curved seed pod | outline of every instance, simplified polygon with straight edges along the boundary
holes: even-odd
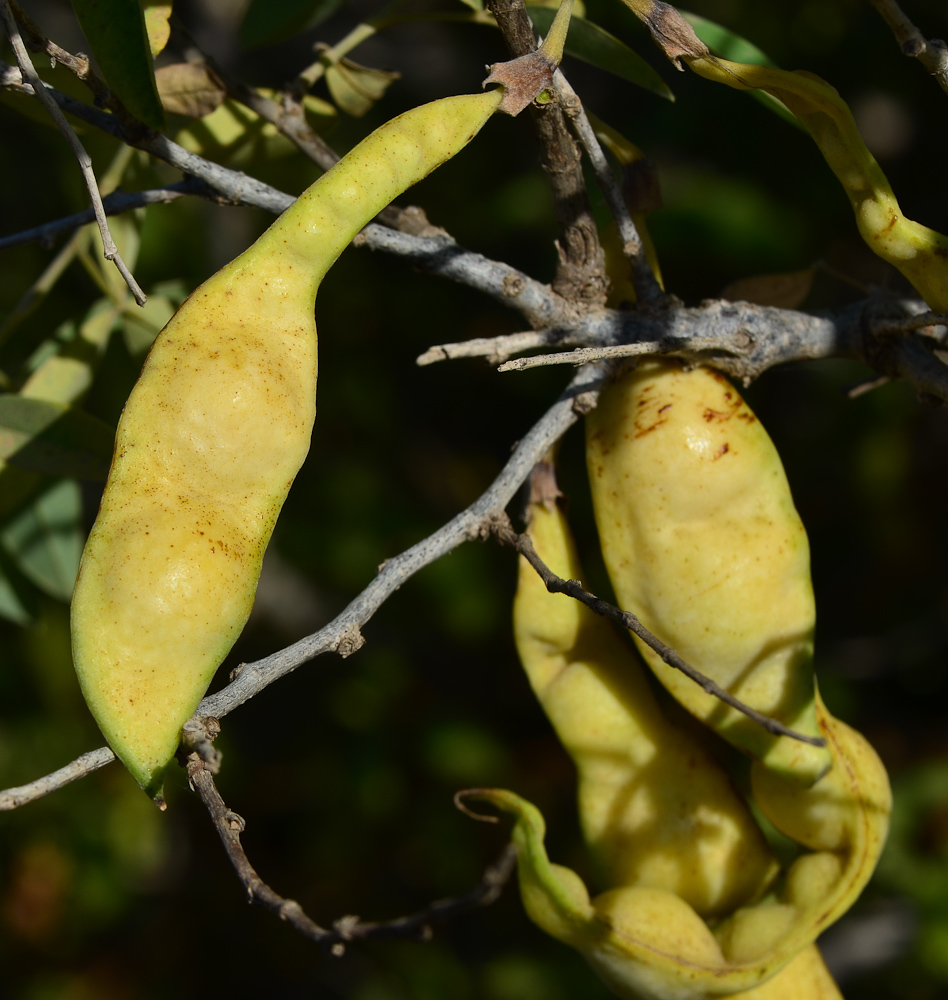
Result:
[[[809,132],[851,201],[860,234],[871,250],[901,271],[934,311],[948,311],[948,237],[904,217],[887,178],[861,138],[850,109],[832,85],[807,71],[785,71],[774,67],[734,62],[714,56],[675,7],[660,0],[622,0],[643,22],[667,57],[681,70],[681,59],[699,75],[740,90],[761,89],[784,104]]]
[[[501,90],[433,102],[396,117],[369,136],[301,196],[254,245],[195,290],[157,338],[119,422],[112,466],[99,514],[84,551],[72,607],[73,658],[86,701],[112,748],[150,795],[159,796],[163,772],[177,748],[181,726],[193,712],[217,668],[242,630],[252,605],[263,554],[289,488],[308,451],[315,414],[317,355],[314,299],[322,277],[358,231],[398,195],[463,148],[499,106]]]
[[[649,361],[619,377],[602,391],[598,407],[587,418],[587,462],[595,512],[604,558],[619,604],[690,663],[746,703],[805,735],[818,736],[812,656],[815,610],[809,571],[809,551],[805,531],[795,510],[778,453],[759,422],[727,379],[705,367],[687,371],[673,361]],[[725,706],[636,640],[649,666],[677,700],[735,746],[762,760],[766,766],[805,785],[815,782],[831,765],[829,751],[788,737],[773,737],[734,709]]]
[[[833,755],[834,768],[811,789],[803,789],[755,764],[755,790],[766,813],[819,849],[801,856],[791,865],[779,893],[753,906],[741,908],[711,930],[690,905],[667,889],[641,885],[619,886],[592,899],[575,871],[550,863],[544,846],[545,826],[539,810],[510,791],[481,789],[467,794],[516,817],[513,839],[518,848],[518,869],[522,899],[529,916],[545,932],[578,949],[614,993],[629,1000],[704,1000],[736,994],[762,1000],[838,996],[812,942],[850,906],[874,870],[885,839],[891,803],[887,779],[881,763],[863,738],[830,716],[819,704],[820,723]],[[809,981],[814,992],[803,989]]]
[[[684,57],[689,67],[702,76],[740,90],[760,89],[777,98],[796,116],[808,131],[844,189],[853,209],[860,234],[870,249],[900,271],[935,311],[948,311],[948,236],[904,217],[889,181],[864,143],[847,104],[830,84],[812,74],[732,62],[709,55],[697,58]]]
[[[519,656],[539,701],[577,767],[579,812],[584,833],[604,884],[645,886],[672,891],[703,917],[723,916],[760,897],[777,874],[777,864],[745,804],[719,763],[687,733],[666,721],[635,656],[608,622],[569,596],[549,593],[534,569],[521,556],[514,608],[514,632]],[[541,493],[551,494],[550,466],[540,465],[534,471],[529,533],[538,554],[554,573],[569,579],[580,579],[581,571],[565,517],[556,502],[540,500]]]

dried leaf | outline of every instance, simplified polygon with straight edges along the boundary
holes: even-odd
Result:
[[[622,0],[647,27],[654,41],[674,65],[681,71],[680,58],[697,58],[708,54],[708,48],[698,37],[694,30],[674,6],[659,0]]]
[[[553,68],[548,60],[537,50],[507,62],[491,64],[490,74],[484,81],[485,86],[490,83],[499,83],[504,87],[505,92],[498,110],[514,117],[532,103],[545,90],[553,87]]]
[[[744,301],[763,306],[769,306],[788,309],[797,309],[803,304],[811,290],[815,275],[815,269],[810,268],[802,271],[780,274],[760,275],[735,281],[726,286],[722,292],[722,297],[731,301]]]
[[[226,91],[222,83],[206,65],[194,63],[176,63],[156,70],[156,79],[162,103],[167,112],[191,118],[201,118],[214,112],[225,99]]]

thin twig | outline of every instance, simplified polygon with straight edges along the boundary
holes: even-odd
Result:
[[[948,47],[942,39],[927,40],[921,32],[903,12],[896,0],[870,0],[891,29],[904,54],[909,57],[918,59],[944,90],[948,94]]]
[[[532,468],[578,418],[578,413],[593,406],[603,376],[592,367],[580,369],[560,398],[529,431],[493,484],[478,500],[430,536],[384,564],[375,578],[334,620],[315,633],[282,650],[240,668],[229,685],[202,700],[194,716],[222,718],[287,673],[326,652],[352,653],[362,643],[361,628],[382,604],[416,572],[469,539],[479,537],[514,496]],[[718,343],[721,352],[746,348],[749,353],[741,357],[724,354],[713,359],[714,366],[737,377],[754,377],[768,368],[791,361],[824,357],[862,358],[866,350],[864,339],[875,315],[891,317],[892,303],[870,299],[829,316],[810,316],[796,312],[741,303],[711,302],[697,309],[671,309],[663,321],[648,312],[625,315],[608,311],[614,318],[610,334],[631,336],[638,328],[644,338],[654,339],[656,332],[673,345],[666,353],[688,356],[683,347],[690,333]],[[948,366],[915,338],[889,337],[884,357],[873,359],[890,367],[892,376],[906,378],[923,394],[948,401]],[[386,230],[389,236],[425,245],[431,242]],[[61,784],[85,775],[81,767]],[[56,773],[65,774],[85,757]],[[912,302],[899,304],[901,309],[917,306]],[[42,778],[28,788],[40,785],[48,779]],[[0,799],[16,791],[0,792]],[[104,748],[96,753],[112,753]]]
[[[106,215],[115,215],[150,205],[166,203],[186,195],[200,195],[214,198],[217,194],[203,182],[192,177],[164,187],[129,193],[116,192],[106,196],[102,202]],[[27,230],[0,238],[0,250],[37,241],[48,245],[58,236],[94,221],[96,217],[94,209],[88,209]]]
[[[245,828],[245,821],[226,806],[204,761],[195,754],[188,759],[187,770],[189,780],[207,809],[232,865],[247,893],[249,902],[274,913],[304,936],[336,956],[344,954],[346,945],[355,941],[402,940],[429,940],[432,936],[432,925],[471,910],[489,905],[497,899],[516,866],[516,850],[509,844],[498,860],[486,870],[479,885],[463,895],[435,902],[417,913],[384,922],[363,922],[358,917],[346,916],[334,922],[332,930],[322,928],[306,915],[299,903],[279,895],[262,880],[250,862],[240,841],[240,835]]]
[[[611,360],[640,355],[658,354],[661,349],[661,343],[656,340],[604,347],[577,348],[572,351],[517,359],[502,364],[497,368],[498,372],[520,371],[541,367],[565,364],[577,365],[605,360]]]
[[[895,318],[889,317],[874,322],[872,326],[872,332],[874,336],[880,336],[911,332],[928,327],[943,326],[948,326],[948,315],[927,311],[904,317]]]
[[[11,810],[38,799],[65,786],[70,783],[86,776],[116,759],[112,750],[106,746],[84,754],[69,764],[45,776],[23,786],[13,787],[0,792],[0,811]]]
[[[861,382],[848,390],[846,394],[848,399],[855,399],[870,392],[889,384],[892,380],[887,376],[881,376],[876,378]]]
[[[543,347],[568,345],[572,342],[568,332],[559,329],[528,331],[488,338],[475,338],[466,342],[442,344],[432,346],[416,359],[416,365],[425,366],[446,360],[475,357],[486,357],[490,364],[499,365],[512,355],[525,351]]]
[[[104,257],[115,264],[139,305],[144,305],[146,297],[118,251],[111,234],[89,155],[57,104],[42,85],[23,42],[7,1],[0,0],[0,14],[23,78],[32,85],[35,94],[44,106],[69,144],[78,162],[92,202],[103,245]]]
[[[537,553],[529,536],[515,532],[508,521],[498,518],[494,523],[494,530],[500,541],[512,547],[526,559],[541,578],[550,593],[562,593],[579,601],[596,613],[614,621],[640,638],[668,665],[682,672],[705,691],[743,714],[773,735],[786,736],[811,745],[821,747],[826,745],[825,739],[801,734],[746,704],[689,664],[674,650],[665,644],[646,628],[636,616],[597,597],[584,589],[578,581],[564,579],[553,573]]]
[[[531,114],[540,143],[540,160],[552,189],[555,211],[560,228],[557,272],[553,285],[555,291],[580,308],[601,306],[605,301],[608,286],[603,254],[584,179],[580,154],[567,126],[562,107],[555,101],[543,106],[532,106]],[[536,36],[522,0],[487,0],[486,6],[494,16],[511,54],[516,58],[536,51]]]
[[[615,221],[625,254],[631,264],[632,278],[638,301],[642,303],[660,299],[664,294],[647,261],[643,243],[623,197],[622,193],[579,98],[561,71],[557,69],[554,82],[568,116],[588,156],[598,183]]]
[[[252,698],[267,686],[311,659],[330,651],[346,656],[357,650],[363,642],[361,630],[384,602],[418,571],[467,541],[486,536],[494,519],[511,501],[535,464],[578,418],[579,414],[593,406],[604,375],[591,366],[579,370],[560,397],[522,439],[491,487],[470,506],[430,536],[382,565],[375,579],[331,622],[319,631],[280,651],[243,667],[227,687],[204,698],[194,715],[221,718]]]
[[[712,302],[689,310],[673,302],[664,303],[662,309],[626,311],[596,309],[577,317],[567,302],[543,284],[508,265],[461,248],[449,237],[416,236],[370,223],[354,243],[394,254],[429,272],[470,286],[517,310],[537,329],[562,327],[576,344],[608,346],[623,342],[662,340],[662,352],[687,357],[687,339],[699,336],[718,343],[718,350],[708,350],[702,359],[735,378],[750,381],[769,368],[793,360],[839,357],[863,359],[886,375],[909,380],[921,394],[948,401],[948,367],[915,338],[895,338],[879,353],[866,338],[874,319],[892,317],[893,303],[878,298],[860,302],[837,312],[818,316],[742,303]],[[231,203],[252,206],[278,214],[292,204],[294,197],[240,172],[218,165],[186,150],[163,135],[142,137],[130,133],[117,118],[44,86],[61,107],[85,121],[197,177]],[[19,71],[0,66],[0,85],[32,95],[33,87],[21,82]]]
[[[108,110],[119,117],[127,124],[144,130],[145,126],[134,118],[103,81],[93,72],[88,56],[81,54],[74,55],[47,38],[29,16],[15,0],[8,0],[9,6],[17,23],[21,26],[26,45],[33,51],[47,56],[52,64],[60,64],[86,86],[92,95],[97,106]]]
[[[324,171],[328,170],[341,158],[308,124],[302,103],[287,93],[280,95],[285,103],[281,104],[246,84],[204,51],[175,16],[174,24],[175,30],[187,43],[196,57],[203,61],[219,79],[226,89],[228,96],[243,104],[261,118],[274,126],[310,159]]]

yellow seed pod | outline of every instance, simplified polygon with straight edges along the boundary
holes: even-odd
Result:
[[[849,197],[860,234],[869,248],[901,272],[934,311],[948,310],[948,237],[904,216],[888,179],[864,143],[848,106],[829,83],[810,73],[733,62],[707,54],[701,57],[685,56],[685,62],[699,75],[737,89],[760,89],[777,98],[794,114],[808,131]]]
[[[470,795],[516,817],[513,839],[518,848],[518,870],[523,904],[530,918],[546,932],[580,951],[616,996],[633,1000],[706,1000],[713,997],[749,996],[755,1000],[788,1000],[799,997],[830,1000],[840,996],[812,942],[850,907],[872,875],[884,844],[891,810],[891,796],[884,768],[866,741],[817,704],[818,719],[835,766],[810,788],[803,788],[755,763],[753,786],[758,805],[789,835],[816,849],[803,854],[791,865],[776,892],[709,924],[684,899],[667,889],[650,885],[620,885],[592,898],[576,872],[550,862],[544,846],[545,824],[537,808],[507,790],[478,790]],[[626,845],[635,851],[635,832]]]
[[[498,107],[502,91],[439,100],[407,112],[376,130],[306,191],[255,244],[203,284],[186,301],[157,338],[119,422],[113,462],[98,516],[84,551],[72,605],[73,658],[86,701],[112,748],[149,795],[160,796],[163,773],[178,745],[181,726],[194,711],[215,672],[240,633],[251,610],[264,552],[287,492],[308,451],[315,415],[317,352],[314,299],[323,276],[358,231],[397,196],[464,147]]]
[[[815,608],[809,572],[809,550],[805,531],[794,506],[779,456],[764,429],[734,387],[722,376],[707,368],[684,369],[676,362],[656,359],[626,372],[603,390],[598,406],[587,418],[587,462],[595,513],[605,562],[619,603],[693,666],[751,706],[806,735],[818,736],[812,654]],[[776,737],[708,694],[637,640],[648,665],[677,700],[731,743],[759,759],[770,769],[810,786],[831,766],[829,751],[786,737]]]
[[[671,891],[704,918],[724,915],[759,898],[777,874],[777,864],[745,804],[721,766],[694,738],[665,719],[640,664],[610,623],[567,595],[550,594],[533,568],[521,556],[514,608],[514,632],[518,652],[533,689],[577,768],[580,823],[605,886],[646,886]],[[552,571],[565,578],[580,579],[582,575],[565,515],[555,502],[531,503],[528,533],[538,554]],[[534,473],[534,484],[546,482],[542,464]]]

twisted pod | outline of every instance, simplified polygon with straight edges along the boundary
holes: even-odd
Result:
[[[72,605],[73,658],[85,699],[113,750],[149,795],[160,797],[163,773],[177,749],[181,726],[195,710],[213,675],[242,630],[252,606],[263,555],[288,490],[307,453],[315,417],[317,353],[314,300],[322,278],[356,233],[393,199],[462,149],[500,105],[502,89],[442,100],[412,110],[379,127],[310,187],[250,248],[200,286],[181,307],[157,338],[119,421],[112,464],[99,513],[84,550]]]
[[[608,986],[620,997],[643,1000],[694,1000],[738,994],[752,1000],[834,1000],[840,996],[812,941],[851,905],[872,873],[886,834],[890,801],[885,771],[866,741],[814,704],[819,728],[826,738],[833,769],[809,789],[755,762],[752,783],[758,804],[779,829],[808,848],[782,875],[745,805],[710,752],[664,718],[637,664],[607,623],[564,595],[551,595],[522,559],[514,615],[517,650],[533,687],[578,770],[580,820],[607,891],[592,898],[576,872],[550,862],[544,848],[545,822],[534,806],[507,790],[480,790],[468,794],[516,816],[513,838],[518,847],[521,894],[528,914],[546,932],[580,950]],[[577,578],[580,572],[566,522],[558,509],[537,499],[532,505],[529,531],[538,554],[557,575]]]
[[[634,654],[610,623],[579,602],[561,594],[551,594],[525,558],[520,558],[513,617],[516,648],[532,688],[577,769],[579,820],[604,885],[646,885],[672,892],[704,917],[719,917],[761,897],[777,875],[777,866],[764,839],[723,769],[691,735],[667,721]],[[551,496],[552,470],[544,465],[535,469],[528,533],[538,554],[554,573],[570,580],[583,577],[565,516]]]

